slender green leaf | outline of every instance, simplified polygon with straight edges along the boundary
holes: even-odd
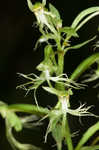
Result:
[[[76,31],[77,31],[86,23],[91,19],[96,16],[99,15],[99,11],[96,11],[96,12],[92,14],[87,17],[76,27]]]
[[[76,150],[81,150],[81,148],[89,139],[89,138],[95,134],[95,132],[99,131],[99,122],[96,123],[96,124],[92,126],[84,133],[82,138],[80,140],[78,144],[75,149]]]
[[[47,115],[49,112],[50,111],[46,108],[40,107],[39,105],[39,107],[34,105],[28,104],[11,104],[13,105],[9,105],[8,108],[10,110],[16,112],[21,112],[35,114],[41,116]]]
[[[83,11],[79,14],[78,15],[73,22],[71,26],[72,28],[76,28],[80,21],[88,15],[90,15],[90,14],[95,12],[98,11],[99,11],[99,7],[92,7],[90,8],[89,8]]]
[[[86,146],[81,148],[80,150],[99,150],[99,145],[94,145],[96,146]]]
[[[87,58],[79,65],[78,66],[74,71],[70,77],[71,80],[75,80],[85,71],[94,63],[98,60],[99,60],[99,53],[95,53],[97,54],[94,54],[91,56]]]
[[[86,41],[85,41],[82,43],[69,47],[64,50],[66,52],[69,50],[74,49],[78,49],[82,47],[92,41],[97,37],[95,35],[94,37]]]

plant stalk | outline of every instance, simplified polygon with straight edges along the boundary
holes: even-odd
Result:
[[[65,136],[64,134],[65,138],[65,143],[67,144],[68,150],[73,150],[73,146],[72,142],[71,135],[68,122],[67,117],[66,115],[62,116],[65,118],[63,118],[65,130]]]

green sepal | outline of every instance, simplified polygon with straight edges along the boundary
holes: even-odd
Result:
[[[47,45],[44,50],[44,59],[46,62],[49,58],[50,60],[51,55],[53,52],[52,46],[51,45]]]
[[[62,128],[61,124],[57,123],[57,124],[54,129],[53,131],[52,129],[52,135],[56,142],[58,150],[61,150],[62,148],[62,143],[63,137],[62,132]]]
[[[54,88],[47,87],[43,86],[43,89],[48,92],[55,95],[60,96],[67,96],[68,95],[68,91],[63,90],[65,91],[58,90]]]
[[[55,72],[56,72],[57,68],[57,66],[55,58],[55,54],[54,53],[51,45],[47,45],[44,50],[44,60],[35,68],[38,70],[43,72],[47,70],[51,73],[49,74],[51,74]]]
[[[49,124],[46,132],[45,139],[46,142],[47,138],[47,137],[50,132],[54,132],[55,129],[58,123],[60,122],[62,114],[61,115],[61,111],[57,110],[53,109],[55,110],[50,111],[48,115],[49,119]]]
[[[46,3],[46,0],[42,0],[42,3],[45,7]]]
[[[54,129],[53,131],[52,129],[52,134],[57,143],[61,142],[62,140],[63,135],[62,134],[62,128],[61,124],[58,123]]]
[[[51,4],[49,4],[49,9],[52,14],[55,15],[56,18],[60,20],[60,15],[58,10]]]
[[[61,28],[62,26],[62,20],[60,16],[59,11],[51,4],[49,4],[49,6],[50,12],[55,16],[53,17],[48,17],[49,22],[52,22],[57,29]]]
[[[34,6],[31,1],[32,0],[27,0],[28,6],[31,12],[32,11],[33,13]]]

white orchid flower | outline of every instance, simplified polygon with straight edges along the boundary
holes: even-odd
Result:
[[[40,29],[42,30],[44,26],[47,26],[48,29],[50,29],[50,31],[56,34],[56,31],[54,27],[51,23],[49,23],[47,16],[50,17],[54,18],[55,17],[51,12],[47,11],[44,7],[45,2],[41,3],[37,3],[33,5],[31,1],[29,0],[27,0],[28,5],[30,10],[34,13],[37,19],[38,24],[40,25]]]
[[[67,113],[74,116],[80,116],[78,117],[85,116],[91,116],[98,117],[90,112],[89,111],[90,108],[92,108],[92,106],[87,106],[89,107],[84,106],[87,104],[82,104],[76,109],[70,109],[68,103],[69,105],[69,98],[67,97],[61,97],[60,101],[61,99],[61,107],[63,114],[66,114]]]

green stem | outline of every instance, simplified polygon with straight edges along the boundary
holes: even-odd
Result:
[[[60,50],[58,52],[58,66],[57,73],[56,71],[57,76],[63,74],[64,64],[64,51]],[[63,84],[59,83],[56,83],[56,89],[60,90],[64,90],[64,88]]]
[[[65,127],[65,132],[66,130],[65,135],[65,141],[67,145],[68,149],[69,150],[73,150],[73,146],[72,142],[71,135],[69,127],[67,117],[66,119],[66,115],[64,115],[64,119],[63,119]]]
[[[63,126],[62,124],[63,130],[62,128],[63,132],[66,131],[64,134],[64,135],[68,149],[69,150],[73,150],[73,146],[72,142],[71,135],[68,123],[66,116],[66,114],[64,114],[63,117],[63,123],[62,121]],[[58,68],[57,75],[63,74],[64,64],[64,52],[61,47],[61,50],[58,51]],[[61,90],[64,90],[65,88],[65,86],[64,88],[62,84],[62,86],[59,84],[57,84],[56,87]],[[56,107],[60,105],[60,104],[59,102],[56,106]],[[60,99],[59,100],[60,102]]]
[[[64,63],[64,52],[63,51],[59,51],[58,54],[58,75],[62,74],[63,73]]]
[[[59,75],[63,73],[64,65],[64,52],[61,45],[61,37],[60,39],[61,36],[59,32],[57,35],[56,44],[57,42],[57,46],[58,60],[58,66],[57,75]]]
[[[59,143],[60,144],[57,143],[58,146],[57,147],[58,150],[61,150],[61,144]]]
[[[64,64],[64,51],[60,50],[57,50],[58,54],[58,66],[57,73],[56,71],[57,76],[63,74]],[[59,84],[61,83],[56,83],[56,88],[60,90],[63,90],[64,89],[63,85]]]

